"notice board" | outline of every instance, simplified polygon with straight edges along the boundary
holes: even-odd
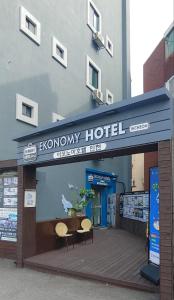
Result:
[[[120,214],[122,217],[130,219],[135,220],[142,222],[147,222],[148,218],[149,204],[149,194],[150,193],[141,191],[142,192],[133,192],[122,194],[121,193],[120,200]]]

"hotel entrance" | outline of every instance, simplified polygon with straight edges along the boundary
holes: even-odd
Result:
[[[92,186],[93,189],[95,193],[95,201],[93,202],[92,209],[92,216],[93,226],[96,227],[101,226],[102,210],[102,201],[101,196],[102,198],[102,189],[103,188],[99,187]]]
[[[116,196],[116,178],[115,174],[112,174],[107,172],[91,169],[86,169],[86,188],[94,190],[95,194],[95,200],[90,202],[87,206],[86,210],[86,214],[88,218],[90,218],[93,224],[93,226],[98,227],[108,227],[116,225],[113,221],[115,217],[116,211],[115,212],[116,207],[115,202]],[[112,203],[112,199],[113,201],[114,203]]]
[[[55,249],[55,239],[52,233],[58,220],[53,220],[54,224],[50,222],[49,232],[47,224],[36,224],[36,209],[34,200],[32,206],[25,201],[25,195],[31,190],[36,190],[36,169],[40,167],[74,163],[85,161],[125,156],[137,153],[158,151],[159,183],[159,210],[160,218],[159,222],[160,234],[160,300],[173,300],[173,226],[173,155],[174,151],[173,128],[173,100],[165,89],[160,89],[155,91],[127,100],[75,117],[68,118],[46,128],[41,129],[16,139],[18,143],[18,174],[19,178],[18,223],[17,266],[29,266],[34,268],[51,270],[55,273],[65,273],[84,278],[93,279],[113,284],[152,291],[151,283],[145,281],[139,274],[141,268],[148,259],[141,240],[122,229],[98,230],[93,243],[86,243],[86,247],[74,247],[71,254],[63,249]],[[96,185],[94,181],[88,182],[95,190],[97,200],[95,207],[89,206],[87,214],[90,213],[95,225],[108,224],[107,213],[107,202],[105,199],[105,217],[104,214],[102,193],[109,187],[104,184],[105,179],[99,179],[100,184]],[[57,145],[58,137],[69,137],[72,132],[77,133],[79,138],[74,145]],[[47,253],[38,251],[39,246],[43,249],[44,245],[52,247]],[[140,210],[135,209],[137,218],[141,217]],[[93,208],[97,209],[95,214],[91,212]],[[42,144],[47,141],[45,150]],[[128,210],[129,216],[132,211]],[[154,225],[158,228],[156,221]],[[112,195],[115,192],[108,192]]]

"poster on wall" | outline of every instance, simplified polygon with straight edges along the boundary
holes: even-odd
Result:
[[[4,191],[4,196],[16,196],[17,194],[17,187],[10,187],[6,188],[5,186]]]
[[[7,197],[6,199],[4,196],[3,205],[5,207],[17,207],[17,198],[15,197],[11,198],[13,197],[9,198]]]
[[[0,211],[0,240],[7,241],[11,241],[15,242],[16,240],[17,221],[17,209],[15,208],[1,208]]]
[[[4,177],[4,186],[17,186],[18,182],[18,177]]]
[[[35,207],[36,205],[36,190],[25,190],[24,201],[24,207]]]
[[[16,242],[17,238],[16,239],[17,223],[17,198],[18,190],[17,186],[18,182],[18,177],[13,175],[9,173],[9,176],[6,172],[6,174],[0,176],[0,241],[7,241]]]
[[[160,265],[160,238],[159,217],[159,174],[158,167],[155,167],[150,169],[150,204],[149,225],[149,261],[157,265]]]

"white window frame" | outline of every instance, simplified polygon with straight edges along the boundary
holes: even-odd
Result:
[[[52,122],[55,122],[60,121],[66,118],[61,115],[53,112],[52,115]]]
[[[53,36],[52,39],[52,57],[62,65],[66,68],[67,68],[67,48],[57,39]],[[58,55],[57,52],[57,46],[63,51],[64,55],[64,57],[63,58]]]
[[[24,33],[37,44],[40,45],[41,41],[41,25],[39,21],[28,11],[22,6],[20,8],[20,30]],[[26,26],[26,18],[28,18],[36,27],[36,34],[32,33]]]
[[[90,64],[98,71],[98,90],[102,91],[101,90],[101,70],[94,62],[89,56],[87,56],[86,63],[86,86],[92,91],[96,90],[97,89],[90,84],[89,68]]]
[[[107,88],[106,90],[106,101],[107,105],[109,103],[107,102],[109,98],[109,95],[112,99],[112,101],[114,101],[114,97],[113,93],[111,93]]]
[[[34,101],[19,94],[16,94],[16,119],[18,120],[34,126],[38,126],[38,103]],[[32,116],[30,117],[27,116],[22,113],[22,108],[23,104],[31,107],[32,109]]]
[[[102,17],[100,12],[92,0],[88,0],[88,19],[87,23],[90,28],[94,33],[98,32],[100,35],[102,31]],[[98,14],[99,18],[99,31],[97,31],[93,25],[93,24],[90,23],[90,8],[92,5],[93,10]]]
[[[108,35],[106,35],[106,47],[105,45],[107,52],[108,50],[108,52],[113,58],[114,47],[112,42]],[[108,43],[112,44],[111,45],[111,49],[109,48]]]

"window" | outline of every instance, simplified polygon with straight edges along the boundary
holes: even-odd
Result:
[[[93,12],[93,18],[92,23],[93,27],[97,30],[95,31],[99,31],[100,27],[99,29],[99,16],[96,11],[92,9],[92,6],[91,9]]]
[[[86,84],[92,91],[96,89],[101,90],[101,71],[97,65],[87,56],[87,77]]]
[[[113,103],[114,97],[112,93],[107,89],[106,90],[106,104],[110,105],[111,104]]]
[[[108,36],[107,34],[106,36],[106,49],[111,56],[113,56],[113,44],[109,37]]]
[[[40,22],[33,16],[23,7],[21,5],[20,10],[20,30],[23,32],[30,38],[39,45],[40,45],[41,27]]]
[[[33,108],[32,107],[27,105],[24,103],[22,103],[22,114],[30,118],[32,118],[32,112]]]
[[[26,19],[26,25],[27,29],[33,33],[35,36],[36,34],[36,24],[34,24],[27,16]]]
[[[95,5],[91,0],[88,0],[88,23],[87,23],[90,28],[91,28],[93,32],[97,32],[101,33],[101,15],[99,11]]]
[[[62,45],[54,36],[52,39],[52,57],[57,61],[63,65],[65,67],[67,67],[67,48]]]
[[[59,114],[55,113],[52,113],[52,122],[56,122],[64,119],[64,117]]]
[[[174,26],[173,29],[169,32],[165,38],[165,54],[166,60],[170,55],[174,54]]]
[[[23,96],[19,94],[16,94],[16,119],[22,121],[31,125],[38,126],[38,103],[34,102],[34,101]]]
[[[57,44],[56,50],[56,54],[63,59],[64,57],[64,52]]]
[[[90,85],[91,85],[96,89],[98,89],[98,72],[96,68],[90,63],[89,66],[89,81]]]

